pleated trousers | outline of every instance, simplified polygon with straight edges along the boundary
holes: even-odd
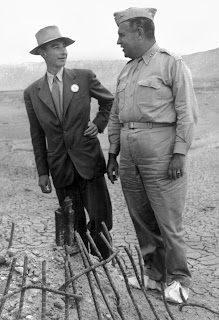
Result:
[[[186,245],[184,239],[183,224],[182,217],[185,204],[187,189],[187,171],[182,178],[174,180],[169,179],[168,174],[168,168],[173,152],[176,134],[175,127],[163,127],[157,128],[136,129],[132,130],[122,128],[121,133],[121,143],[119,172],[123,191],[131,218],[134,225],[145,264],[145,273],[152,279],[158,281],[164,281],[168,283],[174,280],[178,281],[183,285],[189,287],[191,284],[191,275],[187,266],[186,249]]]

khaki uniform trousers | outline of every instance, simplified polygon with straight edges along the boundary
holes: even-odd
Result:
[[[128,209],[134,225],[146,267],[145,273],[152,279],[158,281],[164,281],[168,283],[174,280],[178,281],[183,285],[189,287],[191,284],[191,276],[187,266],[186,247],[183,237],[182,216],[186,198],[187,184],[187,174],[176,180],[170,180],[167,175],[169,163],[171,159],[175,142],[175,127],[169,127],[138,129],[133,130],[121,128],[121,139],[120,162],[119,171],[123,192],[127,203]]]

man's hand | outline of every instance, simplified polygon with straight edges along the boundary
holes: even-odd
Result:
[[[116,159],[116,155],[111,153],[109,153],[109,158],[107,166],[107,173],[108,177],[112,184],[114,184],[114,180],[115,181],[117,180],[119,176],[118,171],[118,163]]]
[[[43,193],[51,193],[52,189],[51,182],[49,177],[46,173],[45,175],[42,175],[39,177],[38,184],[40,187]]]
[[[98,133],[98,129],[96,125],[93,122],[89,121],[88,123],[88,127],[84,132],[84,136],[88,136],[92,138],[95,138],[96,137]]]
[[[168,173],[169,178],[174,180],[179,178],[182,177],[185,171],[185,155],[181,154],[174,153],[176,154],[173,154],[172,158],[169,164]]]

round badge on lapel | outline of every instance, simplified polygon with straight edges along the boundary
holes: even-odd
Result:
[[[73,84],[71,87],[71,91],[74,92],[74,93],[79,91],[79,86],[77,84]]]

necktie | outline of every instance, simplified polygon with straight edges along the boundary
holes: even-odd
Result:
[[[58,76],[54,76],[53,84],[52,88],[52,92],[51,92],[53,100],[56,110],[58,116],[61,121],[62,119],[62,109],[60,96],[60,92],[58,82],[60,80],[56,77]]]

